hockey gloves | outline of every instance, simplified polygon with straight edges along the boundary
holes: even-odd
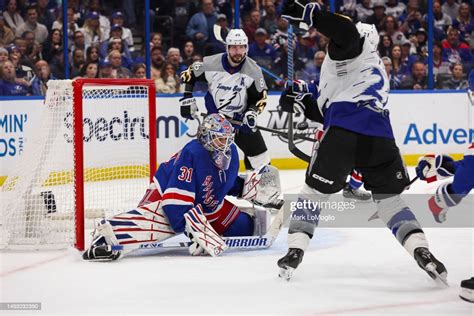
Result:
[[[207,220],[202,210],[202,206],[199,204],[188,211],[184,216],[186,224],[185,225],[185,231],[187,235],[191,240],[192,243],[189,248],[190,254],[195,256],[207,253],[214,257],[218,256],[228,248],[221,236],[217,233]]]
[[[180,99],[179,100],[181,107],[180,106],[181,117],[193,120],[197,116],[198,110],[198,109],[195,98],[191,96],[192,97],[184,97]]]
[[[313,26],[313,13],[316,12],[321,11],[321,7],[319,3],[313,2],[308,1],[310,0],[284,0],[283,5],[282,13],[281,17],[287,20],[292,24],[299,28],[300,23],[304,23],[311,27]]]
[[[446,155],[435,155],[431,154],[423,156],[419,160],[416,169],[417,176],[422,180],[426,181],[430,183],[440,179],[446,178],[454,175],[453,159]]]
[[[243,117],[241,130],[246,133],[251,133],[256,132],[257,128],[258,114],[256,111],[252,110],[247,110],[249,111],[245,112]]]
[[[302,80],[294,80],[291,85],[289,81],[286,82],[284,91],[280,97],[279,104],[283,112],[295,113],[295,105],[297,108],[297,112],[304,113],[307,107],[311,106],[311,101],[312,95],[309,90],[308,84]]]
[[[446,214],[449,208],[457,205],[462,199],[464,195],[458,195],[453,193],[451,187],[451,183],[445,183],[438,187],[434,196],[429,199],[428,204],[429,208],[432,213],[434,217],[436,222],[441,223],[446,220]]]

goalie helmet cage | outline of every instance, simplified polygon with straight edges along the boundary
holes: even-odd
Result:
[[[36,131],[25,141],[25,148],[16,167],[10,172],[1,190],[2,208],[0,215],[0,249],[58,249],[72,245],[79,250],[85,250],[85,219],[105,217],[133,209],[145,191],[156,170],[156,118],[155,85],[153,80],[139,79],[77,79],[73,80],[52,80],[48,82],[48,89],[41,112],[41,121],[34,125]]]

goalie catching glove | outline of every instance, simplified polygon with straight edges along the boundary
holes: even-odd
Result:
[[[242,192],[240,197],[250,202],[266,207],[278,208],[281,207],[282,201],[278,199],[278,198],[281,193],[281,186],[279,178],[278,170],[274,167],[270,165],[262,165],[249,174],[245,176]]]
[[[416,169],[417,176],[422,180],[426,181],[429,183],[433,182],[437,180],[446,178],[454,175],[453,160],[452,158],[446,155],[435,155],[431,154],[423,156],[419,160]]]
[[[214,257],[218,256],[224,252],[228,247],[222,238],[214,229],[207,220],[202,210],[202,206],[199,204],[184,214],[185,222],[185,231],[187,235],[191,240],[192,243],[189,247],[189,251],[191,255],[195,256],[207,253]]]

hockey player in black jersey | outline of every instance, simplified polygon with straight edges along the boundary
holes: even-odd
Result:
[[[388,111],[384,108],[388,100],[389,82],[380,58],[377,54],[378,34],[374,26],[361,23],[355,24],[349,19],[343,16],[323,11],[318,3],[309,3],[305,0],[284,0],[282,16],[298,27],[302,22],[314,28],[330,39],[327,54],[322,65],[319,87],[316,94],[300,93],[291,86],[282,95],[280,104],[284,111],[292,112],[293,101],[301,103],[306,116],[313,120],[323,122],[325,132],[315,156],[308,167],[304,186],[299,194],[299,200],[327,201],[330,195],[341,190],[345,186],[347,174],[354,168],[361,172],[365,186],[373,195],[379,217],[392,232],[396,239],[431,277],[446,283],[447,272],[443,264],[434,257],[429,250],[426,237],[414,214],[400,196],[409,182],[409,178],[393,135]],[[294,270],[301,263],[304,253],[318,224],[320,209],[307,209],[298,206],[293,214],[288,233],[289,252],[278,261],[280,276],[289,280]]]

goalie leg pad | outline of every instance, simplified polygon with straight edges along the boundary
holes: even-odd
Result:
[[[193,244],[190,248],[190,253],[193,255],[201,254],[203,250],[214,257],[223,253],[228,247],[223,239],[217,233],[207,220],[202,209],[202,207],[199,203],[197,206],[189,210],[184,216],[186,224],[186,231]]]

